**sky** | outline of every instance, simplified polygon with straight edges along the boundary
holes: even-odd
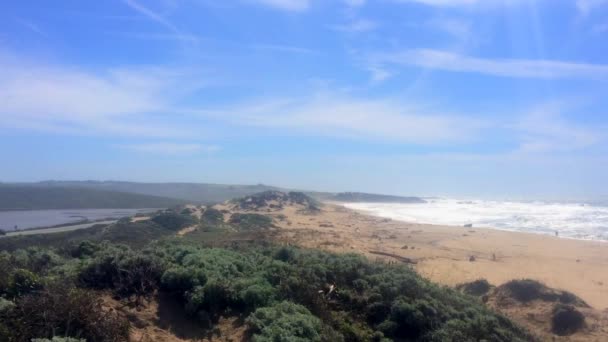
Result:
[[[361,191],[408,195],[538,199],[608,199],[608,0],[175,0],[41,1],[2,1],[0,8],[0,182],[50,180],[120,180],[158,182],[178,181],[241,184],[268,184],[292,188],[331,191]]]

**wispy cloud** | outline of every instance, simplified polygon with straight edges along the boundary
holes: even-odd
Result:
[[[337,31],[347,32],[351,33],[355,33],[371,31],[377,28],[378,24],[374,21],[366,19],[355,19],[345,24],[335,25],[329,27]]]
[[[420,144],[442,144],[448,142],[467,142],[484,124],[476,120],[461,116],[434,112],[422,107],[406,104],[390,99],[369,100],[332,93],[299,98],[263,100],[205,113],[229,121],[233,124],[273,129],[294,134],[340,137],[351,139],[384,140]]]
[[[308,54],[316,54],[317,51],[307,48],[300,47],[296,46],[287,45],[269,44],[255,44],[251,47],[258,50],[265,50],[283,52],[291,53]]]
[[[165,33],[138,32],[128,32],[108,31],[107,34],[126,37],[143,40],[148,40],[173,41],[195,43],[199,43],[199,37],[195,35],[187,34]]]
[[[88,135],[111,134],[117,135],[162,137],[171,136],[186,136],[194,133],[188,128],[165,119],[175,108],[175,102],[184,94],[205,86],[203,82],[197,79],[201,74],[193,70],[152,67],[131,67],[127,69],[111,69],[94,72],[62,66],[44,65],[22,61],[18,59],[0,55],[0,126]]]
[[[527,153],[564,152],[579,150],[587,148],[597,144],[606,138],[605,132],[605,127],[593,127],[585,126],[566,120],[563,116],[562,112],[565,106],[561,103],[552,102],[536,106],[523,116],[512,127],[520,137],[521,143],[518,152]]]
[[[413,49],[387,53],[378,53],[370,56],[368,63],[377,67],[382,67],[387,65],[400,66],[412,66],[454,72],[463,72],[476,73],[494,76],[517,78],[534,78],[547,79],[568,78],[573,79],[580,78],[602,80],[608,80],[608,65],[570,62],[536,59],[500,59],[478,58],[441,50],[425,49]]]
[[[164,27],[178,36],[182,36],[183,34],[175,25],[160,14],[142,5],[138,2],[134,0],[123,0],[125,4],[140,14],[159,24]]]
[[[426,5],[430,6],[443,7],[461,7],[465,6],[469,7],[474,5],[481,6],[510,5],[520,3],[524,3],[530,0],[393,0],[394,2],[409,3],[417,3]]]
[[[117,145],[117,147],[137,152],[154,154],[173,155],[189,155],[199,153],[211,153],[219,151],[221,147],[214,145],[206,145],[195,143],[185,143],[163,142],[156,142],[152,143],[145,143],[131,144]]]
[[[606,5],[608,5],[608,0],[576,0],[576,6],[578,10],[581,15],[586,16],[590,14],[593,10],[599,7]]]
[[[450,35],[463,40],[469,40],[472,34],[472,30],[471,23],[468,21],[452,18],[435,18],[427,21],[427,26],[437,30],[442,31]]]
[[[43,36],[47,36],[47,33],[42,30],[39,26],[32,22],[21,18],[19,18],[15,20],[23,26],[29,30],[35,33]]]
[[[310,5],[310,0],[248,0],[249,2],[253,2],[273,8],[286,11],[299,12],[304,11],[308,9]]]
[[[365,0],[343,0],[343,1],[347,6],[354,7],[360,7],[366,4],[367,1]]]
[[[593,27],[593,32],[598,33],[604,33],[608,32],[608,23],[601,23],[603,24],[598,24]]]

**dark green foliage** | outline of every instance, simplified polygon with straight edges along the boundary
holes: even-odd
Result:
[[[537,281],[529,279],[524,279],[522,280],[513,280],[501,285],[498,289],[501,294],[505,297],[513,298],[521,302],[528,302],[534,300],[541,300],[547,302],[558,302],[564,304],[570,304],[583,307],[590,307],[587,303],[580,298],[570,292],[552,289]]]
[[[552,311],[552,332],[558,335],[564,336],[574,334],[585,326],[585,318],[583,314],[574,307],[570,305],[556,304]]]
[[[95,243],[88,240],[84,240],[69,247],[69,251],[71,256],[75,258],[83,258],[92,256],[100,250],[101,246]]]
[[[247,214],[236,213],[231,215],[229,222],[232,225],[239,231],[253,231],[267,229],[273,227],[273,223],[272,218],[266,215],[245,213]]]
[[[161,226],[170,230],[178,231],[183,228],[194,225],[196,221],[192,216],[188,215],[181,214],[171,211],[166,211],[153,217],[151,220]]]
[[[162,261],[153,255],[147,254],[140,252],[133,252],[126,247],[106,249],[97,255],[87,263],[80,273],[78,279],[83,286],[101,289],[107,288],[112,289],[119,295],[125,297],[135,296],[136,301],[148,296],[154,292],[158,286],[165,267]]]
[[[261,308],[257,310],[247,319],[247,323],[254,332],[253,340],[257,342],[292,341],[321,341],[322,322],[303,306],[285,301],[271,307]]]
[[[203,248],[188,239],[165,237],[175,236],[175,230],[156,223],[143,222],[112,225],[97,233],[93,239],[72,240],[58,252],[39,248],[0,253],[0,270],[9,277],[0,277],[0,295],[12,298],[17,308],[28,298],[39,296],[53,297],[56,291],[67,293],[47,286],[58,279],[85,288],[108,289],[121,296],[139,300],[159,291],[178,300],[186,312],[202,326],[211,328],[220,316],[238,316],[248,321],[257,340],[377,341],[394,340],[464,341],[533,341],[528,334],[503,317],[489,310],[480,302],[455,290],[438,286],[422,278],[406,265],[391,265],[371,262],[363,256],[352,254],[337,255],[320,251],[286,247],[263,247]],[[41,287],[32,292],[12,290],[16,273],[37,275]],[[254,216],[243,216],[225,225],[250,224]],[[136,245],[139,249],[107,242],[98,242],[103,239],[115,241],[122,237],[128,245]],[[206,220],[219,222],[220,215],[212,212]],[[52,337],[45,329],[43,334],[30,334],[31,337]],[[14,329],[0,323],[0,333]],[[46,308],[47,314],[55,318],[53,308]],[[58,331],[57,335],[84,337]],[[57,309],[64,314],[72,312],[66,309]],[[14,318],[6,322],[17,322],[23,318]],[[175,221],[162,218],[161,223]],[[232,231],[228,234],[246,234]],[[50,306],[50,300],[42,301]]]
[[[301,192],[292,192],[286,193],[278,191],[266,191],[251,195],[246,197],[233,200],[232,202],[238,204],[241,209],[246,210],[255,210],[263,208],[270,209],[281,209],[284,205],[291,204],[296,204],[305,206],[305,210],[315,211],[319,209],[320,203],[305,194]]]
[[[42,287],[41,281],[39,277],[35,274],[28,270],[22,269],[18,269],[11,275],[9,286],[7,290],[7,294],[11,297],[19,297],[23,295],[28,294],[41,289]]]
[[[51,339],[38,339],[38,338],[30,340],[33,342],[85,342],[87,341],[83,339],[79,339],[68,337],[58,337],[56,336]]]
[[[527,279],[520,280],[513,280],[506,283],[501,286],[509,291],[512,297],[521,302],[526,302],[537,299],[540,299],[542,291],[544,285],[535,280]]]
[[[207,208],[206,208],[202,215],[201,219],[203,224],[210,225],[220,225],[224,223],[224,217],[223,213],[219,210],[209,207]]]
[[[48,289],[24,296],[17,299],[13,308],[0,312],[0,340],[5,341],[25,342],[35,338],[51,338],[55,336],[67,336],[81,338],[91,342],[111,342],[126,341],[128,337],[129,324],[126,320],[120,317],[117,313],[105,311],[102,307],[101,302],[96,295],[88,291],[62,286],[52,286]]]
[[[487,280],[483,279],[479,279],[468,283],[461,284],[456,286],[457,289],[469,295],[476,296],[481,296],[487,294],[492,287],[492,286]]]

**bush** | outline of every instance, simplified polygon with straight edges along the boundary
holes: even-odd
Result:
[[[43,339],[37,338],[30,340],[33,342],[85,342],[87,341],[83,339],[79,339],[68,337],[54,337],[51,339]]]
[[[224,217],[223,213],[219,210],[210,207],[206,208],[202,216],[202,222],[211,225],[218,225],[224,223]]]
[[[9,296],[14,297],[19,297],[41,289],[42,285],[40,278],[35,274],[27,270],[23,269],[17,269],[12,275],[12,279],[9,286],[8,291]]]
[[[585,319],[584,315],[571,305],[557,304],[552,311],[552,332],[558,335],[563,336],[574,334],[585,326]]]
[[[100,254],[90,261],[79,274],[79,283],[87,287],[102,289],[106,288],[114,290],[118,295],[126,297],[134,296],[138,304],[141,299],[150,295],[157,289],[164,271],[164,265],[161,260],[152,255],[144,255],[141,253],[136,253],[124,248],[112,248]]]
[[[179,266],[174,266],[163,273],[161,280],[161,284],[164,289],[176,293],[182,294],[198,286],[203,286],[206,282],[206,275],[200,270],[192,268],[187,268]]]
[[[538,299],[541,297],[542,289],[545,287],[539,282],[534,280],[528,279],[524,279],[522,280],[512,280],[502,285],[501,287],[505,288],[509,291],[513,298],[521,302],[528,302],[532,300]]]
[[[58,335],[81,338],[91,342],[115,342],[128,340],[129,324],[127,320],[121,317],[115,312],[110,312],[103,309],[102,304],[95,294],[85,290],[72,288],[62,285],[54,285],[35,294],[30,294],[17,299],[14,309],[2,313],[1,321],[7,329],[9,335],[1,336],[10,341],[24,342],[36,338],[51,338]]]
[[[251,231],[267,229],[273,227],[272,218],[266,215],[256,214],[247,214],[235,213],[230,216],[229,223],[234,226],[240,231]]]
[[[188,215],[179,214],[172,211],[168,211],[157,215],[150,219],[155,223],[167,229],[175,231],[179,230],[186,227],[194,225],[196,221],[192,216]]]
[[[290,341],[321,341],[321,335],[322,325],[320,320],[314,316],[304,307],[300,305],[285,301],[270,307],[261,308],[257,310],[247,318],[247,323],[253,333],[253,341],[259,342]]]
[[[483,279],[479,279],[468,283],[461,284],[456,286],[456,288],[469,295],[476,296],[480,296],[484,295],[488,293],[492,286],[487,280]]]

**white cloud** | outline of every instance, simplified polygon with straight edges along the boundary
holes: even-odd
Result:
[[[518,152],[527,153],[564,152],[580,150],[590,147],[597,144],[604,139],[605,134],[601,133],[605,129],[598,127],[588,127],[568,121],[563,117],[562,112],[565,106],[560,103],[548,103],[537,106],[533,108],[512,127],[520,135],[521,143]]]
[[[166,122],[166,117],[176,109],[174,103],[182,96],[205,85],[196,79],[200,75],[191,70],[147,67],[123,69],[113,69],[94,72],[60,66],[43,65],[21,61],[15,58],[0,55],[0,126],[88,135],[108,134],[134,136],[181,136],[189,134],[189,128]]]
[[[304,11],[308,9],[310,5],[310,0],[248,0],[254,2],[267,6],[281,10],[297,12]]]
[[[343,1],[347,6],[354,7],[361,7],[361,6],[365,5],[366,1],[367,0],[343,0]]]
[[[470,72],[502,77],[554,79],[559,78],[569,78],[574,79],[579,78],[603,80],[608,79],[608,65],[567,62],[551,60],[527,59],[493,59],[472,57],[447,51],[428,49],[412,49],[391,53],[378,53],[369,57],[368,64],[379,67],[387,65],[404,66],[415,66],[424,68],[455,72]]]
[[[578,10],[581,14],[585,16],[590,14],[591,12],[597,8],[608,4],[608,0],[576,0],[576,6]]]
[[[252,48],[260,50],[267,50],[274,51],[291,53],[306,54],[315,54],[318,52],[311,49],[295,46],[288,45],[266,44],[253,44]]]
[[[447,33],[453,36],[463,40],[467,40],[471,37],[472,33],[471,23],[467,21],[451,18],[436,18],[428,21],[427,24],[430,27]]]
[[[593,27],[593,32],[596,33],[603,33],[608,32],[608,23],[604,23],[602,24],[598,24]]]
[[[182,33],[179,28],[170,21],[160,14],[146,7],[135,0],[123,0],[125,4],[140,14],[159,24],[167,29],[173,33],[175,37],[184,37],[189,36]]]
[[[29,30],[33,32],[43,36],[47,36],[46,32],[43,31],[39,26],[34,23],[30,21],[19,18],[15,20],[25,27]]]
[[[530,0],[392,0],[396,2],[407,3],[418,3],[430,6],[443,7],[461,7],[465,6],[468,7],[476,5],[490,6],[497,5],[508,5],[514,3],[524,2]]]
[[[354,33],[371,31],[377,28],[378,24],[373,21],[365,19],[356,19],[346,24],[338,25],[331,26],[332,29],[345,32]]]
[[[213,112],[207,114],[230,121],[234,124],[272,129],[291,134],[299,134],[338,137],[361,140],[392,141],[420,144],[442,144],[448,142],[462,142],[469,141],[483,124],[477,120],[449,114],[438,114],[423,108],[385,99],[377,100],[367,100],[333,93],[295,99],[269,100],[245,104]]]
[[[218,151],[220,148],[214,145],[205,145],[194,143],[184,143],[162,142],[157,142],[155,143],[144,143],[134,144],[118,145],[118,147],[137,152],[144,153],[175,155],[194,154],[203,152],[208,153],[212,153]]]

